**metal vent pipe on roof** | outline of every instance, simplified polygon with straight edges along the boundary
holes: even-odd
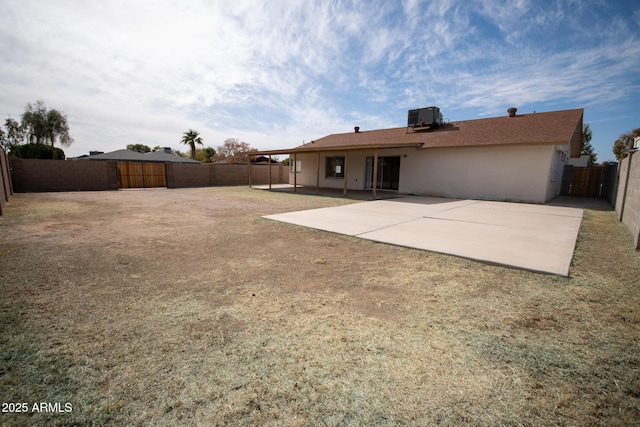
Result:
[[[354,129],[355,133],[359,133],[360,129],[360,128],[359,126],[355,126]]]
[[[514,117],[516,116],[517,108],[513,107],[512,107],[508,109],[508,116],[510,117]]]

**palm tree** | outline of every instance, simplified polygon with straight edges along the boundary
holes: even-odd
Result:
[[[191,151],[191,158],[196,161],[196,151],[195,144],[203,145],[203,141],[198,132],[194,130],[190,129],[184,133],[182,138],[181,143],[190,145]]]

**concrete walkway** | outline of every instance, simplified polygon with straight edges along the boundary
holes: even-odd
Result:
[[[408,196],[389,200],[379,200],[348,205],[265,216],[266,218],[380,242],[453,255],[493,263],[536,271],[568,276],[570,266],[583,213],[583,209],[570,207],[427,197]]]

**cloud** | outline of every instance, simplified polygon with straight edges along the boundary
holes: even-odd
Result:
[[[0,4],[0,114],[20,115],[26,103],[41,99],[69,115],[76,144],[70,150],[80,154],[91,149],[113,150],[137,142],[149,145],[175,145],[184,129],[199,129],[207,144],[217,146],[229,137],[237,137],[263,149],[288,146],[329,133],[351,130],[355,124],[364,128],[403,125],[406,109],[438,104],[448,116],[472,111],[475,116],[504,112],[508,106],[566,105],[579,106],[615,103],[638,91],[639,80],[628,71],[640,69],[637,29],[632,25],[639,8],[626,13],[604,2],[587,7],[576,1],[543,2],[521,0],[507,3],[487,0],[471,3],[459,0],[428,2],[417,0],[356,2],[334,1],[174,1],[133,2],[112,1],[71,3],[30,0],[6,0]]]

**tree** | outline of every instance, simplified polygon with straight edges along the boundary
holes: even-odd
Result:
[[[7,118],[5,121],[6,134],[0,127],[0,148],[4,150],[10,151],[15,147],[23,143],[25,137],[25,133],[21,125],[15,120],[11,118]]]
[[[251,147],[248,143],[240,141],[235,138],[230,138],[225,141],[223,145],[218,147],[215,158],[217,162],[223,160],[227,163],[247,163],[249,158],[248,153],[258,150]]]
[[[196,161],[196,149],[195,144],[203,145],[203,141],[198,132],[194,130],[190,129],[184,133],[182,138],[181,143],[189,145],[191,149],[191,158]]]
[[[62,146],[68,146],[72,144],[73,140],[70,135],[66,116],[62,113],[54,109],[48,110],[43,101],[39,100],[34,107],[30,102],[26,107],[21,119],[21,125],[29,141],[38,145],[48,140],[51,144],[52,150],[52,158],[55,158],[55,146],[56,139]]]
[[[21,115],[21,124],[30,143],[41,144],[47,135],[46,127],[47,119],[46,117],[47,113],[47,109],[43,101],[39,100],[34,107],[30,102],[25,108],[25,112]]]
[[[48,111],[46,116],[47,118],[47,137],[51,143],[52,153],[52,158],[55,158],[55,149],[54,144],[57,139],[61,146],[68,146],[72,144],[73,140],[69,133],[70,130],[68,125],[66,116],[54,109]]]
[[[151,152],[151,148],[149,146],[142,144],[128,144],[126,147],[127,150],[143,153],[147,153]]]
[[[582,146],[581,155],[590,155],[591,164],[596,164],[597,160],[597,154],[595,154],[594,149],[590,142],[592,138],[592,132],[588,123],[583,127],[582,136]]]
[[[11,149],[10,154],[15,157],[29,159],[56,159],[63,160],[65,159],[65,155],[64,151],[57,147],[53,148],[49,145],[32,143],[24,144],[15,146]]]
[[[203,147],[205,148],[196,149],[196,160],[197,160],[204,163],[212,163],[212,160],[216,153],[214,148],[210,147]]]
[[[636,128],[629,132],[621,135],[614,143],[612,150],[618,162],[627,156],[626,151],[633,147],[634,141],[636,137],[640,136],[640,128]]]

